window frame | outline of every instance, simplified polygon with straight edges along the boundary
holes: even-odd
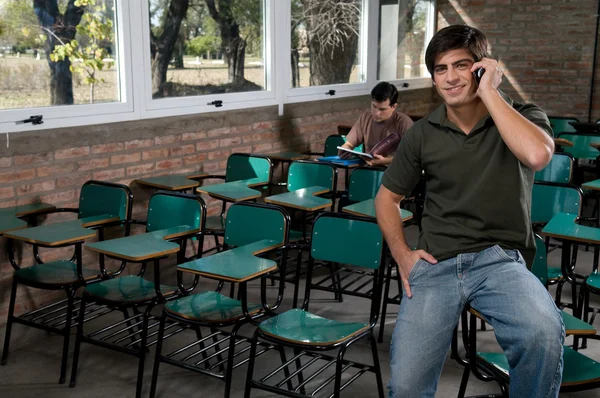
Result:
[[[131,60],[131,23],[130,25],[131,7],[130,2],[126,0],[116,0],[115,12],[116,16],[116,34],[115,39],[119,55],[118,74],[118,80],[120,101],[108,103],[67,105],[9,109],[0,109],[0,133],[12,133],[26,131],[94,124],[105,123],[107,116],[111,116],[111,122],[125,121],[134,118],[133,84],[132,75],[133,66]],[[30,123],[16,124],[17,121],[24,120],[34,115],[43,115],[43,124],[34,126]]]
[[[291,0],[265,0],[263,45],[266,85],[264,91],[152,99],[150,47],[148,0],[117,0],[116,19],[119,60],[119,77],[121,102],[102,104],[89,104],[0,110],[0,133],[11,133],[136,120],[254,108],[277,105],[282,116],[285,104],[327,100],[368,95],[377,82],[379,14],[379,1],[363,0],[363,19],[361,23],[361,45],[364,51],[361,57],[365,66],[366,81],[362,83],[342,84],[295,88],[291,88],[291,68],[290,59],[291,37]],[[432,87],[431,77],[422,77],[392,80],[388,81],[396,85],[399,92]],[[436,1],[429,0],[430,7],[426,44],[436,30]],[[26,119],[37,114],[44,115],[44,124],[34,126],[29,123],[16,125],[14,121]],[[215,100],[223,100],[223,106],[219,108],[207,104]],[[324,94],[330,90],[337,91],[333,96]]]

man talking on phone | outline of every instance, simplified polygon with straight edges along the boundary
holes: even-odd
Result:
[[[425,60],[434,84],[444,103],[430,115],[418,121],[403,137],[391,164],[385,173],[376,200],[377,220],[398,266],[403,288],[403,295],[391,343],[391,366],[390,397],[433,397],[455,327],[466,304],[471,304],[493,327],[496,338],[507,357],[510,368],[510,397],[557,397],[562,377],[562,346],[564,339],[564,327],[560,313],[546,289],[525,265],[531,265],[535,251],[535,242],[530,220],[530,207],[534,173],[549,164],[554,148],[551,128],[546,114],[534,104],[517,104],[498,89],[504,75],[497,61],[488,57],[488,41],[481,31],[465,25],[453,25],[440,30],[432,39],[426,51]],[[417,250],[413,250],[407,245],[398,211],[399,203],[419,181],[424,170],[427,192]]]
[[[397,134],[399,140],[404,134],[413,124],[412,118],[402,113],[396,111],[398,96],[398,92],[395,86],[387,82],[381,82],[374,87],[371,93],[371,111],[362,114],[352,128],[346,137],[346,141],[342,146],[343,148],[352,149],[364,143],[364,152],[367,153],[377,144],[392,134]],[[374,154],[372,159],[365,159],[366,163],[371,166],[387,166],[391,163],[392,155],[383,156],[378,154]],[[352,158],[352,154],[340,150],[338,153],[341,158]]]

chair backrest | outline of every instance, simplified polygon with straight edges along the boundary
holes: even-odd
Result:
[[[133,199],[133,195],[129,187],[122,184],[100,181],[91,180],[86,182],[82,187],[80,192],[78,218],[84,218],[106,214],[118,216],[120,220],[129,220],[131,216]]]
[[[346,141],[345,135],[331,135],[326,138],[324,146],[324,157],[335,156],[338,154],[337,146],[342,146]]]
[[[151,232],[161,230],[178,226],[185,225],[202,230],[204,229],[206,213],[206,206],[203,200],[199,196],[173,192],[159,191],[151,196],[148,206],[146,232]]]
[[[362,167],[358,167],[351,172],[348,190],[348,199],[352,202],[358,202],[373,198],[376,196],[379,189],[384,172],[384,170],[382,169]]]
[[[266,184],[270,182],[272,169],[272,165],[271,161],[268,157],[260,155],[255,155],[240,153],[234,153],[229,156],[227,161],[225,181],[229,182],[252,179],[256,179],[256,183],[262,183]]]
[[[289,191],[293,191],[304,188],[317,186],[329,188],[333,191],[335,191],[335,185],[337,182],[337,171],[331,164],[322,162],[302,161],[291,162],[288,173],[287,187]]]
[[[578,118],[571,117],[567,117],[549,116],[548,118],[550,122],[552,128],[555,135],[565,132],[576,132],[576,130],[569,122],[579,122]]]
[[[532,196],[531,217],[532,223],[538,223],[545,224],[549,222],[555,214],[560,212],[580,215],[582,200],[582,193],[580,189],[575,187],[546,183],[535,182],[533,186]]]
[[[600,155],[600,151],[590,146],[591,143],[600,143],[600,136],[587,134],[567,133],[562,133],[557,137],[562,138],[572,142],[574,146],[570,147],[565,146],[563,149],[565,153],[570,153],[575,159],[590,159],[595,160]]]
[[[550,162],[545,168],[535,173],[535,181],[544,182],[548,182],[564,184],[570,184],[573,177],[574,158],[569,153],[554,153]]]
[[[531,270],[531,271],[541,282],[545,287],[548,281],[547,270],[547,250],[544,241],[540,236],[536,235],[535,239],[536,245],[536,252]]]
[[[288,240],[289,228],[289,216],[283,208],[274,205],[251,203],[235,203],[228,209],[225,230],[224,243],[231,246],[242,246],[262,240],[273,240],[286,244]]]

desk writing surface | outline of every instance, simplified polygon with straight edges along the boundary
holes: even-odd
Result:
[[[167,240],[185,236],[188,235],[193,235],[200,231],[200,229],[186,225],[182,225],[163,229],[150,232],[147,234],[151,234],[159,239]]]
[[[201,184],[197,181],[192,180],[182,175],[169,175],[167,176],[160,176],[150,177],[134,180],[139,184],[161,189],[173,191],[177,191],[189,189],[194,188]]]
[[[283,161],[287,161],[289,162],[299,160],[303,160],[308,159],[311,157],[310,156],[306,154],[302,154],[298,152],[289,152],[285,151],[283,152],[271,153],[263,155],[273,160]]]
[[[341,210],[344,212],[355,215],[374,218],[376,217],[375,210],[375,201],[373,198],[350,205],[346,206]],[[413,213],[409,211],[404,209],[400,209],[400,215],[403,221],[407,221],[413,218]]]
[[[178,252],[181,247],[176,243],[166,241],[152,233],[144,233],[100,242],[96,242],[85,245],[85,248],[91,251],[106,254],[121,259],[132,261],[141,261],[159,257]]]
[[[573,142],[570,141],[566,139],[558,138],[554,138],[554,143],[557,145],[565,147],[572,147],[574,146]]]
[[[566,335],[576,335],[595,334],[596,332],[595,328],[591,325],[563,311],[561,311],[562,316],[565,327]]]
[[[193,273],[216,279],[240,283],[253,279],[263,274],[277,269],[277,263],[274,261],[257,257],[251,254],[254,248],[272,245],[274,241],[260,241],[252,244],[248,247],[244,246],[229,250],[179,265],[178,270]]]
[[[295,208],[307,211],[314,211],[330,207],[332,203],[331,199],[322,198],[313,195],[329,192],[330,189],[323,187],[310,187],[267,197],[264,202],[268,203],[277,204],[286,207]]]
[[[51,247],[77,242],[94,237],[96,235],[96,231],[85,228],[81,225],[80,219],[70,221],[44,225],[11,232],[5,233],[6,237],[34,244],[38,244]]]
[[[55,206],[50,204],[44,203],[34,203],[32,204],[22,205],[6,208],[0,209],[0,216],[9,215],[13,215],[19,217],[42,212],[55,209]]]
[[[583,184],[580,186],[584,189],[596,190],[600,190],[600,179],[595,180],[591,181],[590,181]]]
[[[13,215],[4,215],[0,213],[0,236],[6,232],[20,229],[27,228],[27,223]]]
[[[233,202],[237,202],[255,199],[260,197],[261,193],[254,189],[248,187],[248,180],[238,181],[205,186],[197,188],[197,191],[203,193],[207,194],[212,197]]]
[[[595,244],[600,244],[600,228],[596,228],[577,224],[575,221],[578,216],[574,214],[562,213],[557,213],[543,229],[542,234],[559,239]]]

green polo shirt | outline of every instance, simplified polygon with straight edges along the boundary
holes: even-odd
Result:
[[[427,251],[439,261],[454,257],[461,253],[478,252],[497,244],[506,249],[518,249],[530,267],[535,253],[535,243],[530,218],[531,199],[534,171],[521,163],[504,142],[492,118],[488,115],[478,122],[471,133],[467,135],[447,118],[445,103],[426,118],[417,121],[404,136],[390,166],[383,176],[382,184],[392,192],[406,196],[412,191],[424,171],[427,189],[418,248]],[[552,130],[546,114],[537,106],[530,104],[523,105],[515,103],[502,93],[503,98],[525,117],[552,136]]]

